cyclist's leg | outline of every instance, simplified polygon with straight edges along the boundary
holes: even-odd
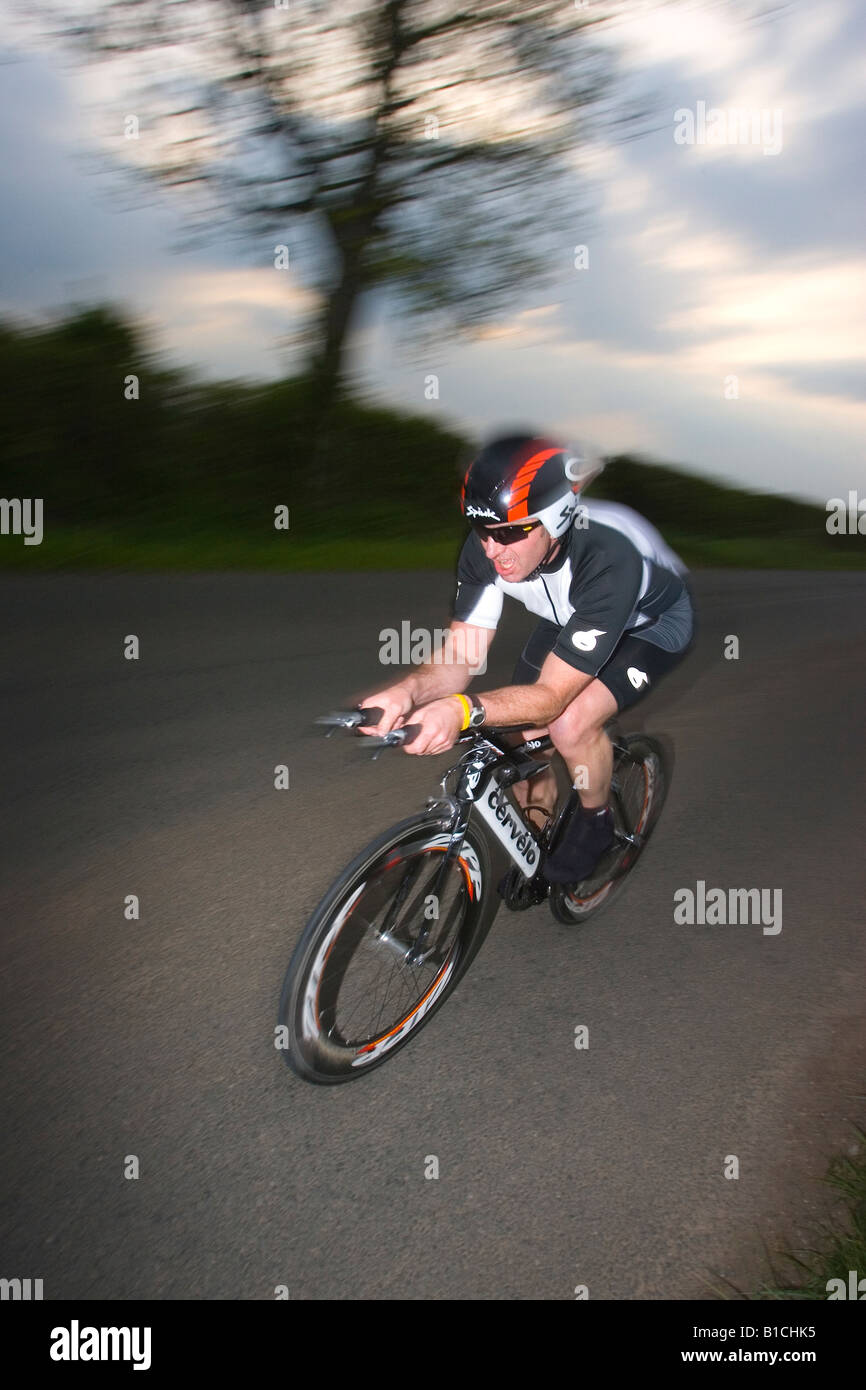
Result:
[[[622,639],[596,678],[550,727],[551,738],[569,767],[583,763],[587,769],[587,790],[580,793],[582,804],[589,809],[605,805],[609,794],[613,748],[602,727],[613,717],[636,704],[654,689],[659,681],[682,661],[694,645],[694,615],[688,587],[686,593],[644,633],[632,632]]]
[[[613,758],[612,746],[603,727],[617,712],[617,700],[599,680],[594,680],[548,728],[532,728],[521,731],[524,738],[538,737],[549,732],[554,746],[564,760],[571,780],[579,783],[582,804],[588,807],[601,807],[608,801]],[[542,619],[533,631],[515,668],[512,678],[512,685],[535,684],[545,659],[556,642],[560,629],[556,624]],[[557,798],[557,783],[552,768],[527,783],[517,783],[514,793],[523,807],[530,803],[544,805],[549,815],[554,811]]]
[[[576,883],[585,880],[605,853],[615,842],[615,820],[608,806],[613,768],[613,748],[604,727],[617,712],[617,701],[609,689],[597,678],[591,681],[550,726],[549,731],[555,746],[563,758],[579,797],[580,805],[559,836],[545,863],[544,873],[549,883]]]
[[[556,751],[562,756],[573,782],[577,782],[582,805],[589,811],[608,805],[613,761],[613,747],[603,728],[614,716],[637,703],[688,654],[694,644],[694,612],[688,585],[686,593],[643,637],[630,634],[621,641],[594,681],[584,689],[548,729],[524,729],[523,738],[537,737],[549,732]],[[515,668],[511,684],[533,684],[538,678],[543,662],[555,643],[560,628],[543,618],[533,631]],[[556,779],[551,769],[528,782],[516,784],[514,791],[521,805],[541,804],[552,814],[557,798]]]
[[[537,681],[544,660],[554,645],[560,630],[556,624],[541,618],[530,636],[512,674],[511,685],[531,685]],[[526,782],[517,783],[512,790],[522,808],[541,808],[527,812],[530,822],[540,829],[555,810],[558,792],[554,771],[550,768]],[[528,728],[511,740],[516,744],[523,739],[541,737],[547,733],[547,728]]]
[[[687,655],[687,644],[675,651],[630,634],[619,643],[614,653],[596,677],[550,727],[551,738],[575,776],[583,813],[571,821],[563,839],[556,845],[545,866],[545,873],[551,884],[584,881],[598,866],[607,850],[615,844],[615,821],[608,804],[613,763],[613,747],[603,727],[614,715],[635,704]],[[661,636],[679,638],[680,631],[672,621]],[[679,625],[684,639],[687,622]]]
[[[617,714],[619,707],[616,697],[598,677],[584,689],[549,726],[549,732],[555,747],[564,760],[573,784],[577,786],[582,805],[589,810],[607,805],[613,766],[613,747],[603,727]]]
[[[582,805],[592,809],[607,805],[613,762],[613,749],[603,727],[618,711],[616,697],[598,680],[594,680],[548,728],[524,729],[521,736],[530,738],[549,733],[555,748],[562,757],[572,783],[578,783]],[[555,624],[543,619],[534,630],[515,668],[511,684],[535,684],[545,659],[558,637],[559,627]],[[543,806],[547,816],[554,812],[558,792],[555,774],[549,769],[527,783],[518,783],[514,790],[519,803],[525,808],[529,803]]]
[[[653,691],[661,680],[682,662],[692,649],[693,643],[689,641],[678,649],[672,650],[647,637],[629,634],[621,641],[593,684],[603,683],[615,701],[619,712],[631,708]],[[663,638],[668,635],[663,629],[658,635]]]

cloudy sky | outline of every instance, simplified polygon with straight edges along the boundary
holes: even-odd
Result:
[[[421,356],[406,352],[386,301],[370,304],[356,333],[352,369],[371,395],[482,432],[519,421],[590,442],[604,451],[633,450],[739,484],[820,501],[866,487],[864,372],[866,284],[862,160],[866,139],[866,10],[858,0],[800,0],[751,8],[746,0],[675,0],[663,7],[637,2],[608,35],[627,87],[652,101],[651,132],[623,144],[602,137],[581,159],[580,181],[591,210],[577,220],[554,284],[472,342],[441,342]],[[276,377],[287,365],[286,342],[310,296],[303,283],[226,243],[177,252],[182,225],[176,204],[132,202],[105,171],[95,114],[107,95],[96,78],[35,39],[8,12],[0,13],[0,176],[5,214],[0,227],[0,314],[26,318],[108,298],[147,320],[165,353],[209,376]],[[748,111],[748,126],[735,126],[710,112]],[[438,399],[426,399],[425,382],[438,377]],[[581,269],[574,265],[577,244],[587,246]]]

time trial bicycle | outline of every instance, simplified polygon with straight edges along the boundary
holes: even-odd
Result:
[[[414,1037],[452,993],[479,950],[501,905],[520,911],[546,902],[558,922],[577,926],[598,915],[618,896],[659,818],[668,786],[668,765],[660,742],[644,734],[623,734],[609,725],[614,748],[611,800],[615,825],[615,842],[586,881],[571,885],[547,884],[544,863],[579,807],[579,795],[548,735],[512,744],[516,729],[483,727],[466,731],[458,740],[462,755],[442,778],[440,795],[428,798],[427,807],[385,831],[351,861],[322,898],[298,941],[286,973],[279,1006],[278,1043],[291,1070],[306,1081],[325,1085],[346,1082],[372,1072]],[[560,794],[555,812],[539,830],[509,790],[553,765]],[[339,711],[315,721],[334,731],[378,724],[381,709]],[[406,725],[380,738],[362,735],[374,754],[410,742],[419,726]]]

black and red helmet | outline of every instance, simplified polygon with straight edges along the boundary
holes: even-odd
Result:
[[[466,520],[492,524],[538,520],[555,539],[561,537],[571,526],[577,506],[580,486],[593,470],[587,458],[575,450],[548,438],[516,434],[497,438],[486,445],[468,467],[461,492],[461,507]]]

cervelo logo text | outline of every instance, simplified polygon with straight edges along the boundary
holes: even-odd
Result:
[[[494,783],[475,804],[482,817],[508,851],[527,878],[532,878],[537,870],[539,860],[535,840],[522,824],[515,819],[500,787]]]
[[[642,685],[648,683],[649,679],[647,673],[642,671],[635,667],[628,667],[627,674],[629,680],[636,689],[640,689]]]
[[[133,1370],[148,1370],[151,1364],[151,1327],[110,1327],[80,1326],[78,1320],[72,1320],[70,1327],[58,1326],[52,1329],[50,1355],[54,1361],[133,1361]]]
[[[585,631],[575,632],[572,635],[572,641],[574,646],[582,651],[590,651],[594,649],[597,643],[598,636],[605,635],[606,630],[590,629]]]
[[[479,508],[473,505],[466,506],[466,513],[467,517],[481,518],[482,517],[491,519],[495,521],[500,520],[496,512],[488,508]]]

